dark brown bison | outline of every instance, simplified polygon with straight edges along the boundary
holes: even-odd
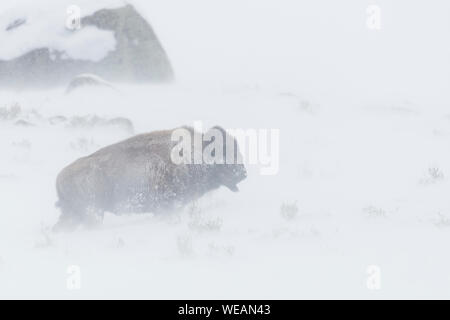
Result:
[[[246,170],[244,165],[238,161],[241,157],[236,140],[219,127],[214,127],[204,134],[199,133],[188,126],[176,129],[142,134],[116,144],[104,148],[89,156],[79,159],[67,167],[58,175],[56,184],[59,200],[57,204],[61,210],[61,215],[53,231],[72,230],[79,225],[94,225],[101,222],[105,211],[117,214],[136,213],[160,213],[174,210],[202,196],[209,191],[225,186],[234,191],[238,191],[237,184],[246,178]],[[230,156],[227,143],[231,141],[234,146],[231,158],[234,162],[200,162],[190,161],[178,163],[173,159],[174,150],[181,156],[186,156],[192,161],[194,157],[194,137],[201,137],[200,152],[209,151],[214,156],[217,150],[211,147],[212,143],[217,142],[217,136],[211,137],[211,130],[222,133],[223,144],[218,144],[223,150],[223,156]],[[174,141],[174,131],[182,129],[192,135],[191,150],[179,150],[180,141]],[[187,154],[182,153],[188,151],[193,151]]]

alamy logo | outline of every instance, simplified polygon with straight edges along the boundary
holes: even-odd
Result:
[[[67,268],[67,272],[68,276],[66,285],[68,290],[80,290],[81,288],[81,270],[80,266],[72,265]]]
[[[381,30],[381,8],[377,5],[371,5],[366,8],[367,17],[366,23],[367,27],[371,30]]]
[[[280,133],[278,129],[231,129],[227,130],[217,127],[210,129],[206,133],[202,133],[202,123],[198,121],[194,123],[194,131],[187,128],[179,128],[173,131],[171,138],[173,142],[178,142],[171,151],[171,161],[176,164],[215,164],[219,165],[232,164],[240,164],[259,165],[261,175],[276,175],[279,170],[279,143]]]
[[[66,28],[73,31],[81,29],[81,8],[75,5],[72,5],[68,7],[66,11],[67,15],[66,22]]]

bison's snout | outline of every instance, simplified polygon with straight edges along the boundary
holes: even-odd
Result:
[[[224,178],[222,182],[223,185],[233,192],[238,192],[239,190],[237,184],[247,178],[247,172],[245,166],[241,164],[242,165],[234,165],[231,167],[227,167],[231,169],[226,173]]]
[[[235,184],[229,184],[225,185],[230,191],[235,192],[239,192],[239,189],[237,185]]]

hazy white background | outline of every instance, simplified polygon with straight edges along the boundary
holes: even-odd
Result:
[[[450,298],[450,259],[447,253],[450,241],[450,209],[448,176],[450,172],[450,42],[450,3],[444,0],[418,1],[351,1],[237,0],[132,1],[150,21],[172,60],[178,81],[171,86],[118,86],[120,93],[88,90],[64,97],[64,85],[51,91],[0,91],[0,107],[21,106],[19,118],[34,123],[35,127],[17,127],[12,120],[1,120],[0,195],[0,297],[5,298],[351,298]],[[259,176],[257,167],[249,167],[250,175],[240,186],[241,192],[235,195],[224,189],[207,196],[194,208],[166,219],[144,216],[118,217],[107,214],[103,228],[93,231],[81,230],[69,235],[54,235],[48,232],[58,217],[54,184],[57,173],[73,160],[132,135],[129,131],[99,124],[91,126],[50,125],[49,118],[59,115],[70,117],[96,115],[104,119],[123,116],[133,121],[135,134],[202,120],[207,126],[219,124],[228,128],[278,128],[281,133],[280,173],[272,177]],[[373,3],[381,7],[381,31],[366,28],[366,8]],[[81,290],[68,290],[66,284],[70,264],[81,268]],[[369,290],[366,284],[370,265],[378,265],[381,271],[381,290]],[[298,213],[292,221],[282,218],[281,205],[297,203]],[[0,9],[14,6],[16,2],[1,1]],[[194,211],[201,221],[192,218],[188,211]],[[209,221],[215,228],[205,228]]]

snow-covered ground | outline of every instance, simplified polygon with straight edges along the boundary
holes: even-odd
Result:
[[[356,298],[450,298],[450,257],[447,253],[450,241],[450,96],[450,46],[448,42],[450,4],[445,1],[376,1],[382,10],[383,23],[380,32],[366,29],[366,4],[359,1],[317,1],[300,4],[293,0],[172,1],[139,1],[133,2],[147,16],[171,57],[178,79],[173,85],[117,86],[118,90],[84,89],[67,96],[63,87],[48,91],[0,91],[0,298],[106,298],[201,299],[230,298],[241,299]],[[57,219],[55,179],[59,171],[74,160],[134,134],[192,124],[199,119],[206,128],[217,124],[227,128],[280,129],[280,171],[274,176],[259,175],[259,166],[249,166],[249,177],[239,185],[241,192],[233,193],[224,188],[210,194],[176,214],[164,218],[150,215],[116,216],[107,213],[103,226],[95,230],[81,229],[69,234],[53,234],[49,230]],[[79,266],[81,285],[80,290],[68,290],[69,266]],[[369,284],[379,274],[379,290]]]

